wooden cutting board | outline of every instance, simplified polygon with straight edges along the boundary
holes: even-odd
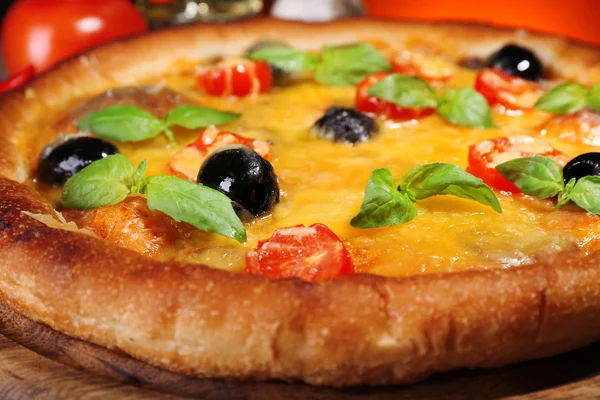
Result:
[[[535,361],[493,370],[457,371],[433,377],[422,383],[406,386],[378,388],[353,388],[343,389],[321,388],[298,384],[273,383],[244,383],[192,378],[155,368],[125,355],[74,339],[27,319],[0,302],[0,335],[0,369],[0,400],[93,399],[178,399],[188,397],[206,400],[243,399],[295,400],[300,399],[332,400],[381,399],[486,399],[507,397],[551,400],[581,398],[600,399],[600,344],[549,359]]]

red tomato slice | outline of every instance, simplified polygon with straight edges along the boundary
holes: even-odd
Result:
[[[402,121],[421,118],[433,114],[436,110],[433,108],[410,108],[402,107],[387,101],[368,95],[367,93],[370,87],[390,74],[386,72],[381,72],[372,75],[364,79],[359,83],[356,94],[355,105],[358,110],[365,112],[373,113],[390,119]]]
[[[433,83],[438,82],[444,82],[452,77],[456,69],[455,63],[439,56],[418,53],[405,51],[398,54],[392,61],[393,70],[397,73],[419,77],[425,80]]]
[[[214,96],[226,96],[230,95],[242,97],[254,94],[263,93],[269,91],[272,86],[273,78],[271,67],[265,62],[261,61],[254,61],[243,59],[230,59],[225,61],[213,68],[210,68],[200,73],[197,78],[197,85],[208,94]]]
[[[527,110],[532,108],[544,92],[537,83],[525,80],[507,73],[499,69],[484,69],[476,76],[475,89],[485,97],[490,105],[494,105],[499,104],[511,110]]]
[[[553,148],[544,139],[538,139],[524,135],[514,135],[516,136],[502,137],[485,140],[469,147],[469,165],[466,171],[480,178],[489,186],[497,190],[508,192],[515,194],[522,193],[512,182],[505,179],[494,167],[504,162],[519,158],[532,156],[536,154],[553,158],[560,165],[564,166],[568,160],[565,154]]]
[[[267,160],[272,160],[274,156],[272,147],[268,142],[251,138],[247,138],[234,133],[221,131],[212,125],[192,143],[174,155],[168,163],[168,167],[173,175],[195,182],[201,165],[207,154],[211,153],[221,147],[231,144],[240,144],[255,150],[259,155]]]
[[[279,229],[275,231],[272,237],[268,240],[259,242],[257,249],[249,251],[246,256],[246,264],[245,273],[267,276],[275,278],[286,278],[295,277],[310,281],[324,280],[353,273],[354,269],[350,255],[336,234],[331,231],[327,226],[318,223],[307,227],[300,225],[295,227]]]

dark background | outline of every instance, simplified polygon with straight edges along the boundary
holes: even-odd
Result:
[[[13,3],[13,0],[6,0],[4,1],[0,1],[0,16],[3,16],[6,11],[10,5],[11,4]]]

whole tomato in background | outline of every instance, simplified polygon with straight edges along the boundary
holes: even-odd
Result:
[[[137,34],[148,31],[148,25],[143,16],[133,4],[127,0],[18,0],[9,9],[2,23],[1,41],[4,61],[9,74],[15,74],[26,69],[29,65],[33,65],[37,73],[44,71],[58,62],[89,48],[117,38]]]

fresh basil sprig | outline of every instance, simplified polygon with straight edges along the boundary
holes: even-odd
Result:
[[[391,74],[375,84],[368,90],[368,94],[403,107],[420,108],[436,108],[441,116],[453,124],[471,127],[482,127],[489,128],[494,127],[491,111],[485,98],[472,88],[466,88],[449,90],[439,98],[433,87],[423,79],[401,74]]]
[[[247,239],[244,226],[236,214],[229,198],[220,192],[208,187],[171,176],[155,176],[144,178],[146,167],[145,159],[137,168],[122,154],[114,154],[92,163],[70,178],[63,187],[62,202],[65,208],[90,209],[117,204],[132,194],[143,194],[147,196],[148,207],[152,210],[159,210],[177,221],[184,221],[201,230],[210,231],[243,242]]]
[[[389,169],[385,168],[374,170],[366,186],[365,195],[358,214],[350,222],[351,226],[363,229],[387,226],[393,226],[410,221],[417,215],[417,210],[414,204],[415,201],[438,195],[451,195],[472,200],[491,207],[495,211],[501,213],[502,208],[494,192],[479,179],[466,172],[456,165],[444,163],[434,163],[423,165],[417,165],[402,177],[400,186],[396,183]]]
[[[115,105],[87,115],[78,121],[77,128],[83,131],[92,133],[103,138],[125,142],[135,142],[150,139],[164,131],[171,144],[175,144],[172,127],[178,125],[189,129],[193,129],[226,123],[239,118],[240,114],[215,110],[210,108],[190,105],[184,105],[171,110],[162,120],[142,109],[131,105]]]
[[[486,100],[482,95],[472,88],[461,88],[447,91],[441,98],[438,105],[438,112],[451,123],[462,126],[492,128],[494,126],[490,109]]]
[[[547,92],[538,100],[534,106],[535,109],[557,114],[572,114],[588,107],[596,111],[600,111],[600,84],[595,85],[591,90],[581,84],[572,82],[565,82],[554,87]]]
[[[588,176],[578,179],[572,178],[565,186],[562,168],[551,158],[535,155],[535,156],[516,159],[500,164],[496,168],[502,176],[516,185],[524,194],[534,196],[542,199],[557,196],[556,210],[571,201],[580,207],[593,214],[600,214],[600,177]]]
[[[288,47],[277,45],[268,47],[264,47],[251,52],[248,56],[251,59],[265,61],[274,66],[285,71],[294,72],[303,72],[314,68],[318,61],[317,56],[311,53],[301,51]]]
[[[559,114],[569,114],[574,113],[586,107],[588,103],[589,90],[584,86],[580,84],[571,82],[567,82],[554,87],[547,92],[535,103],[534,108],[538,110]]]
[[[315,69],[315,78],[317,82],[327,85],[351,85],[358,84],[361,80],[370,75],[379,72],[392,70],[389,60],[381,54],[370,44],[358,44],[356,45],[351,45],[324,47],[321,53],[321,60],[317,65]]]
[[[595,84],[597,85],[593,86],[590,92],[588,99],[588,105],[592,110],[600,112],[600,84]]]
[[[427,108],[433,108],[437,107],[438,101],[438,97],[433,87],[421,78],[399,74],[391,74],[372,86],[367,90],[367,94],[404,107]]]

